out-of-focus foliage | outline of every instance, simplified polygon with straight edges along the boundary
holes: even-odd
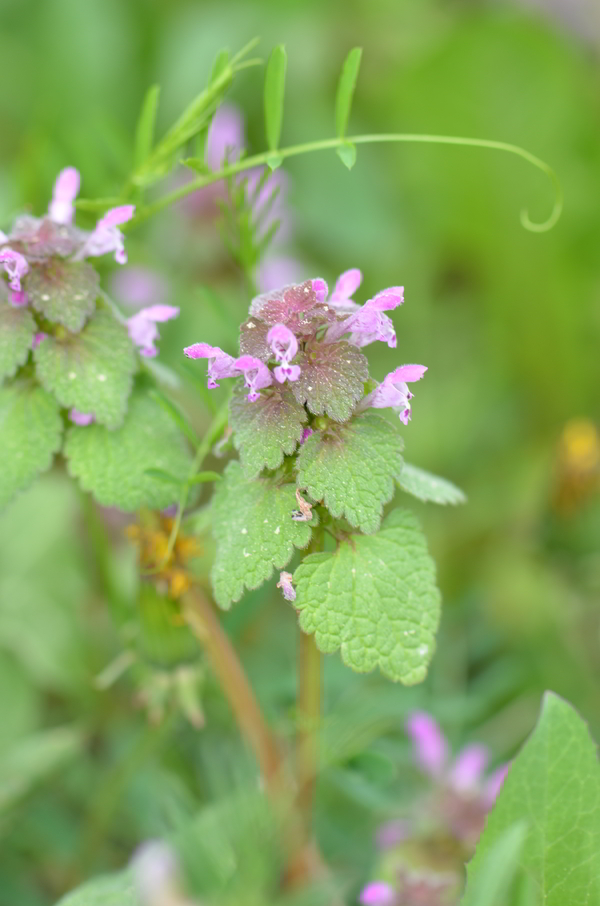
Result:
[[[333,153],[297,158],[286,165],[294,229],[282,234],[282,250],[300,260],[304,278],[323,274],[330,282],[345,268],[358,265],[366,275],[360,302],[382,286],[404,284],[407,304],[394,313],[399,353],[429,366],[405,440],[407,459],[455,481],[468,494],[468,506],[454,509],[417,504],[435,558],[444,601],[437,649],[426,684],[409,689],[347,672],[336,655],[327,658],[316,827],[319,843],[352,899],[375,863],[374,830],[410,800],[416,782],[402,726],[406,713],[418,705],[436,713],[455,743],[474,737],[488,744],[499,762],[512,756],[535,723],[543,690],[549,687],[572,703],[600,735],[600,408],[600,215],[600,28],[592,5],[583,30],[578,17],[585,4],[420,0],[194,2],[190,0],[63,0],[59,3],[3,0],[0,14],[0,230],[23,208],[44,211],[56,173],[68,163],[81,170],[85,197],[111,197],[132,170],[135,126],[148,85],[160,84],[157,136],[207,81],[218,49],[237,48],[259,32],[263,57],[282,41],[287,49],[286,104],[280,145],[333,134],[335,92],[347,49],[360,44],[364,50],[347,133],[406,130],[495,138],[523,145],[557,169],[565,191],[565,215],[551,234],[529,235],[517,223],[521,206],[542,220],[552,203],[544,178],[514,158],[470,149],[362,145],[350,174]],[[258,842],[271,839],[267,820],[252,797],[254,770],[203,656],[186,653],[184,670],[133,634],[141,606],[132,548],[123,535],[123,517],[91,508],[59,465],[0,516],[0,906],[47,906],[95,873],[122,868],[142,839],[177,836],[193,820],[188,873],[193,889],[218,902],[262,903],[274,894],[279,854]],[[247,285],[213,227],[215,198],[205,195],[179,204],[127,238],[130,261],[160,277],[161,301],[181,307],[181,317],[162,328],[161,357],[181,377],[177,400],[199,434],[226,390],[209,397],[180,349],[205,336],[231,353],[249,302]],[[248,594],[224,619],[270,720],[285,739],[294,730],[294,616],[270,585]],[[249,148],[264,149],[261,69],[239,75],[231,99],[246,112]],[[398,354],[378,344],[367,352],[378,378],[397,365]],[[205,728],[198,731],[181,705],[200,695]],[[208,536],[194,568],[207,587],[212,549]],[[105,262],[102,285],[110,288],[112,263]]]

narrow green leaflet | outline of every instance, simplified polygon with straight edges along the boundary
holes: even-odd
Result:
[[[44,263],[33,265],[26,279],[26,287],[32,307],[50,321],[61,324],[73,333],[78,333],[94,310],[99,284],[99,276],[94,267],[87,262],[72,262],[57,258],[53,258]]]
[[[307,345],[306,349],[295,358],[294,362],[301,366],[301,373],[298,380],[292,383],[292,391],[299,403],[308,405],[309,410],[316,415],[327,414],[336,421],[346,421],[351,415],[357,402],[363,397],[364,385],[368,378],[368,363],[364,355],[355,347],[345,342],[327,344],[318,342]]]
[[[54,454],[60,449],[63,427],[58,404],[49,394],[29,381],[19,382],[0,388],[0,447],[2,451],[2,463],[0,469],[0,509],[10,500],[14,493],[25,488],[41,473],[49,468]]]
[[[322,652],[330,653],[340,649],[344,663],[357,672],[368,672],[379,666],[383,673],[393,680],[408,685],[424,680],[435,646],[435,634],[440,618],[440,594],[436,584],[434,563],[427,550],[426,541],[415,516],[408,510],[395,510],[385,519],[379,532],[370,536],[354,535],[340,544],[334,553],[319,553],[308,555],[294,573],[300,625],[306,633],[314,633],[317,645]]]
[[[600,767],[597,748],[590,736],[586,724],[569,704],[552,693],[546,693],[539,721],[531,736],[512,764],[467,871],[467,887],[463,906],[480,906],[476,895],[481,883],[480,878],[488,862],[488,856],[507,829],[522,820],[528,824],[518,863],[523,872],[531,878],[537,890],[536,902],[549,906],[577,906],[600,903]]]
[[[160,90],[160,85],[152,85],[147,90],[137,124],[136,128],[134,150],[134,163],[135,169],[140,168],[152,151]]]
[[[341,139],[345,136],[361,61],[362,47],[355,47],[349,53],[344,62],[338,85],[335,104],[335,123],[337,136]]]
[[[56,906],[139,906],[139,900],[136,888],[130,870],[114,874],[103,876],[87,882],[62,898]]]
[[[119,429],[112,431],[98,424],[81,427],[73,426],[68,431],[64,452],[68,462],[69,473],[78,479],[85,490],[91,492],[99,503],[106,506],[114,506],[129,512],[145,507],[162,509],[174,503],[178,493],[174,485],[147,472],[152,469],[168,472],[179,483],[186,482],[191,466],[191,456],[183,437],[167,413],[142,390],[135,390],[131,397],[125,421]]]
[[[26,307],[18,307],[12,306],[0,291],[0,384],[4,378],[14,376],[19,366],[23,365],[27,359],[36,329],[35,322],[31,313]]]
[[[61,405],[67,408],[75,407],[81,412],[94,414],[96,421],[112,429],[117,428],[123,421],[132,384],[132,377],[136,367],[136,357],[125,327],[117,321],[109,311],[98,311],[81,333],[67,336],[63,341],[50,336],[38,346],[34,353],[37,376],[44,388],[55,395]]]
[[[447,480],[432,474],[411,464],[405,463],[397,477],[398,486],[404,491],[425,502],[432,502],[442,505],[455,505],[465,503],[467,499],[463,491]]]
[[[272,51],[266,68],[264,88],[264,107],[266,139],[269,150],[276,151],[279,145],[283,116],[283,112],[287,55],[283,45],[278,45]]]
[[[291,514],[297,507],[294,484],[282,484],[272,478],[247,480],[239,462],[231,462],[225,470],[223,481],[216,486],[213,502],[213,533],[217,543],[217,550],[212,576],[216,602],[225,609],[241,598],[245,588],[254,589],[271,577],[274,568],[283,569],[291,558],[295,548],[305,548],[310,542],[312,523],[294,521]],[[316,525],[316,515],[312,518]]]
[[[306,411],[294,398],[289,389],[277,388],[270,393],[263,393],[257,402],[248,402],[246,389],[240,385],[235,388],[230,404],[230,424],[234,431],[233,442],[240,455],[246,476],[253,477],[259,474],[264,468],[277,469],[283,461],[284,454],[290,455],[294,453],[303,433],[303,426],[307,419]]]
[[[297,462],[299,489],[306,489],[313,499],[324,502],[326,507],[335,518],[345,517],[351,525],[367,533],[376,531],[380,523],[384,504],[392,499],[395,489],[395,478],[402,466],[403,441],[395,425],[373,412],[366,412],[343,425],[331,424],[324,433],[315,433],[306,440],[300,451]]]

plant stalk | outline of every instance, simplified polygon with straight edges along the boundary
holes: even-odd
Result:
[[[311,832],[316,781],[319,764],[319,731],[321,704],[321,655],[316,645],[314,635],[309,635],[298,629],[298,676],[297,717],[298,723],[296,745],[296,764],[298,791],[298,805],[307,833]]]

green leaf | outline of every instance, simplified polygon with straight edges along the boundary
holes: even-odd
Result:
[[[427,550],[426,541],[414,514],[405,510],[395,510],[385,519],[379,532],[373,536],[355,535],[340,543],[335,553],[309,554],[294,573],[297,595],[295,606],[299,611],[300,626],[306,633],[315,633],[316,644],[322,652],[330,653],[340,649],[344,663],[357,672],[368,672],[378,667],[391,679],[409,685],[424,680],[435,646],[435,635],[440,615],[440,595],[435,582],[435,565]]]
[[[94,310],[99,284],[99,275],[92,265],[85,261],[75,262],[53,258],[46,262],[33,266],[26,279],[26,288],[33,308],[44,316],[48,321],[61,324],[74,334],[80,331]]]
[[[283,156],[276,154],[271,154],[267,159],[267,164],[270,170],[273,171],[277,169],[282,165],[283,161]]]
[[[62,406],[69,408],[74,407],[82,412],[94,414],[96,421],[110,428],[117,428],[123,421],[132,384],[132,377],[136,367],[136,359],[133,346],[124,327],[107,310],[100,310],[79,334],[70,334],[63,340],[56,337],[47,337],[34,352],[37,376],[42,386],[56,397]]]
[[[209,84],[216,82],[225,71],[229,63],[230,58],[230,54],[227,49],[223,49],[218,52],[212,67]]]
[[[169,474],[182,485],[186,481],[191,467],[191,456],[183,437],[165,411],[141,389],[137,389],[131,396],[125,421],[119,429],[112,431],[101,425],[93,424],[86,427],[73,426],[68,431],[64,452],[68,462],[69,473],[78,479],[85,490],[91,492],[97,501],[104,506],[114,506],[129,512],[145,507],[163,509],[174,502],[173,485],[148,474],[148,469],[158,469]]]
[[[276,388],[270,393],[263,393],[257,402],[248,402],[247,391],[241,384],[235,387],[230,404],[230,424],[234,431],[233,443],[240,455],[246,476],[253,477],[259,474],[264,468],[277,469],[283,461],[284,456],[293,454],[302,436],[304,424],[307,420],[307,414],[303,407],[297,403],[290,391],[285,388]]]
[[[408,463],[404,463],[401,471],[397,477],[398,486],[404,491],[425,502],[432,502],[442,505],[455,505],[465,503],[467,499],[465,494],[456,486],[447,480],[439,477]]]
[[[165,470],[154,468],[145,469],[145,474],[154,479],[177,486],[181,486],[181,480]]]
[[[355,47],[349,53],[344,63],[338,85],[335,104],[335,123],[337,136],[342,139],[346,132],[361,61],[362,47]]]
[[[82,885],[62,898],[56,906],[139,906],[138,894],[130,872],[126,871],[97,878]]]
[[[273,478],[247,480],[239,463],[231,462],[226,468],[223,481],[217,485],[213,500],[213,533],[218,546],[212,576],[216,603],[225,609],[241,598],[245,588],[254,589],[271,577],[274,568],[283,569],[291,558],[295,548],[305,548],[310,541],[312,524],[292,520],[292,512],[297,509],[294,484],[282,484]],[[312,518],[316,525],[316,515]]]
[[[512,764],[467,871],[467,888],[464,900],[465,906],[480,906],[475,894],[483,884],[482,877],[490,853],[507,830],[519,821],[527,822],[527,831],[518,862],[523,872],[532,878],[537,889],[537,901],[547,906],[577,906],[600,903],[600,768],[597,748],[590,736],[586,724],[569,704],[552,693],[546,693],[536,728]]]
[[[307,343],[306,349],[297,355],[293,361],[301,366],[301,373],[299,379],[291,384],[291,389],[298,402],[302,405],[306,403],[310,411],[316,415],[327,413],[333,420],[344,422],[351,416],[357,402],[364,396],[364,382],[368,379],[368,363],[365,357],[356,347],[344,342],[326,344],[321,342]]]
[[[46,392],[32,383],[19,381],[11,385],[0,388],[0,445],[2,452],[2,465],[0,469],[0,509],[8,502],[14,493],[27,487],[41,473],[49,468],[54,454],[60,449],[63,427],[57,402]]]
[[[285,80],[287,64],[287,55],[283,45],[279,45],[273,48],[266,68],[264,88],[264,108],[266,137],[269,150],[276,151],[279,145],[283,115]]]
[[[519,859],[524,843],[527,831],[527,822],[521,821],[507,828],[499,837],[486,854],[480,871],[474,883],[470,885],[463,902],[463,906],[503,906],[508,903],[507,897],[516,875],[518,869]]]
[[[25,363],[31,350],[33,338],[36,331],[36,324],[30,311],[25,307],[16,307],[10,304],[4,297],[0,288],[0,385],[5,378],[14,376],[19,366]]]
[[[395,478],[402,466],[403,441],[396,427],[381,416],[371,412],[367,412],[342,425],[333,423],[322,433],[315,433],[304,442],[297,460],[297,484],[300,489],[306,489],[313,499],[323,502],[334,518],[345,517],[351,525],[367,533],[376,532],[380,523],[384,504],[393,498],[395,487]]]
[[[212,482],[217,481],[221,481],[223,477],[221,474],[213,471],[207,470],[198,473],[189,480],[189,484],[193,485],[196,484]]]
[[[353,143],[347,142],[336,149],[336,153],[348,170],[351,170],[355,164],[357,154],[356,147]]]
[[[153,85],[147,90],[137,124],[136,128],[134,150],[134,168],[137,170],[145,161],[152,151],[160,91],[160,85]]]
[[[6,810],[26,794],[40,781],[82,752],[84,740],[80,731],[71,727],[61,727],[41,731],[20,741],[3,753],[0,759],[0,813]]]

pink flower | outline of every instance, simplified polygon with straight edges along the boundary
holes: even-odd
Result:
[[[245,133],[243,119],[237,108],[232,105],[225,103],[218,108],[213,117],[208,131],[205,152],[205,160],[212,171],[219,171],[226,162],[232,163],[237,159],[244,145]]]
[[[21,280],[29,271],[29,264],[23,255],[9,248],[0,251],[0,264],[2,264],[9,278],[9,287],[16,293],[22,293]],[[13,298],[14,305],[25,304],[22,300]]]
[[[300,442],[301,445],[314,433],[312,428],[308,427],[304,428],[302,436]]]
[[[272,384],[272,376],[270,371],[266,365],[258,358],[248,355],[244,355],[235,360],[235,367],[244,374],[245,381],[245,385],[250,391],[247,397],[250,402],[255,402],[261,397],[258,391]]]
[[[75,425],[80,426],[87,426],[94,421],[94,413],[85,413],[81,412],[75,408],[72,408],[69,412],[69,418]]]
[[[166,305],[155,305],[141,310],[135,315],[128,319],[127,324],[129,335],[132,342],[140,348],[140,355],[147,357],[155,357],[159,351],[154,344],[155,340],[159,339],[159,333],[155,323],[164,322],[178,316],[180,308]]]
[[[384,312],[393,309],[402,304],[404,300],[403,287],[392,287],[379,293],[356,310],[344,320],[330,326],[326,335],[326,342],[334,342],[349,333],[348,342],[355,346],[362,347],[376,341],[386,342],[391,348],[396,348],[396,336],[392,321]],[[352,280],[348,278],[348,284],[352,286]]]
[[[392,906],[395,902],[396,898],[394,889],[388,884],[382,881],[375,881],[368,884],[362,891],[360,895],[360,903],[364,906]]]
[[[292,574],[282,571],[276,587],[281,588],[284,598],[288,601],[292,602],[296,600],[296,592],[292,584]]]
[[[300,377],[301,369],[298,365],[289,364],[298,352],[298,344],[296,338],[292,331],[283,324],[279,323],[271,327],[266,338],[277,361],[281,363],[274,370],[274,376],[279,383],[283,383],[287,380],[296,381]]]
[[[72,223],[75,208],[73,203],[79,191],[80,185],[80,176],[78,171],[74,167],[69,167],[62,170],[59,174],[54,185],[52,201],[49,206],[49,213],[50,219],[56,223],[68,225]]]
[[[184,348],[183,352],[188,357],[193,359],[204,358],[208,359],[208,380],[207,385],[210,390],[219,387],[218,380],[225,378],[238,376],[240,372],[236,366],[234,357],[224,352],[218,347],[213,347],[206,343],[197,343]]]
[[[0,245],[2,245],[9,241],[7,236],[4,232],[0,230]]]
[[[434,777],[440,777],[446,766],[448,751],[447,741],[435,720],[425,712],[413,712],[406,721],[406,729],[413,742],[417,764],[427,773]]]
[[[448,761],[449,749],[446,739],[434,718],[425,712],[413,712],[406,721],[406,731],[412,740],[417,764],[423,771],[453,790],[456,794],[469,796],[475,794],[482,797],[486,808],[491,808],[509,770],[507,765],[500,767],[484,781],[484,775],[489,757],[488,748],[478,743],[469,744],[462,749],[450,765]]]
[[[410,401],[414,396],[407,386],[407,382],[414,382],[420,379],[427,370],[427,366],[417,365],[403,365],[396,369],[385,377],[383,382],[364,398],[358,406],[358,412],[370,407],[377,408],[391,408],[398,413],[401,421],[406,425],[411,417],[411,406]]]
[[[116,261],[124,265],[127,261],[127,255],[124,248],[124,237],[118,226],[132,219],[135,212],[135,205],[124,205],[108,211],[98,222],[94,230],[88,237],[83,246],[74,257],[76,261],[86,257],[95,257],[114,252]]]
[[[362,272],[358,269],[354,268],[346,271],[341,274],[336,282],[335,287],[330,299],[327,299],[328,293],[328,286],[325,280],[318,278],[313,279],[312,283],[319,302],[323,302],[327,301],[339,314],[352,314],[360,309],[360,306],[352,300],[352,296],[359,287],[362,281]]]
[[[32,343],[32,349],[35,350],[39,346],[42,341],[49,336],[44,332],[36,332],[33,338]]]

